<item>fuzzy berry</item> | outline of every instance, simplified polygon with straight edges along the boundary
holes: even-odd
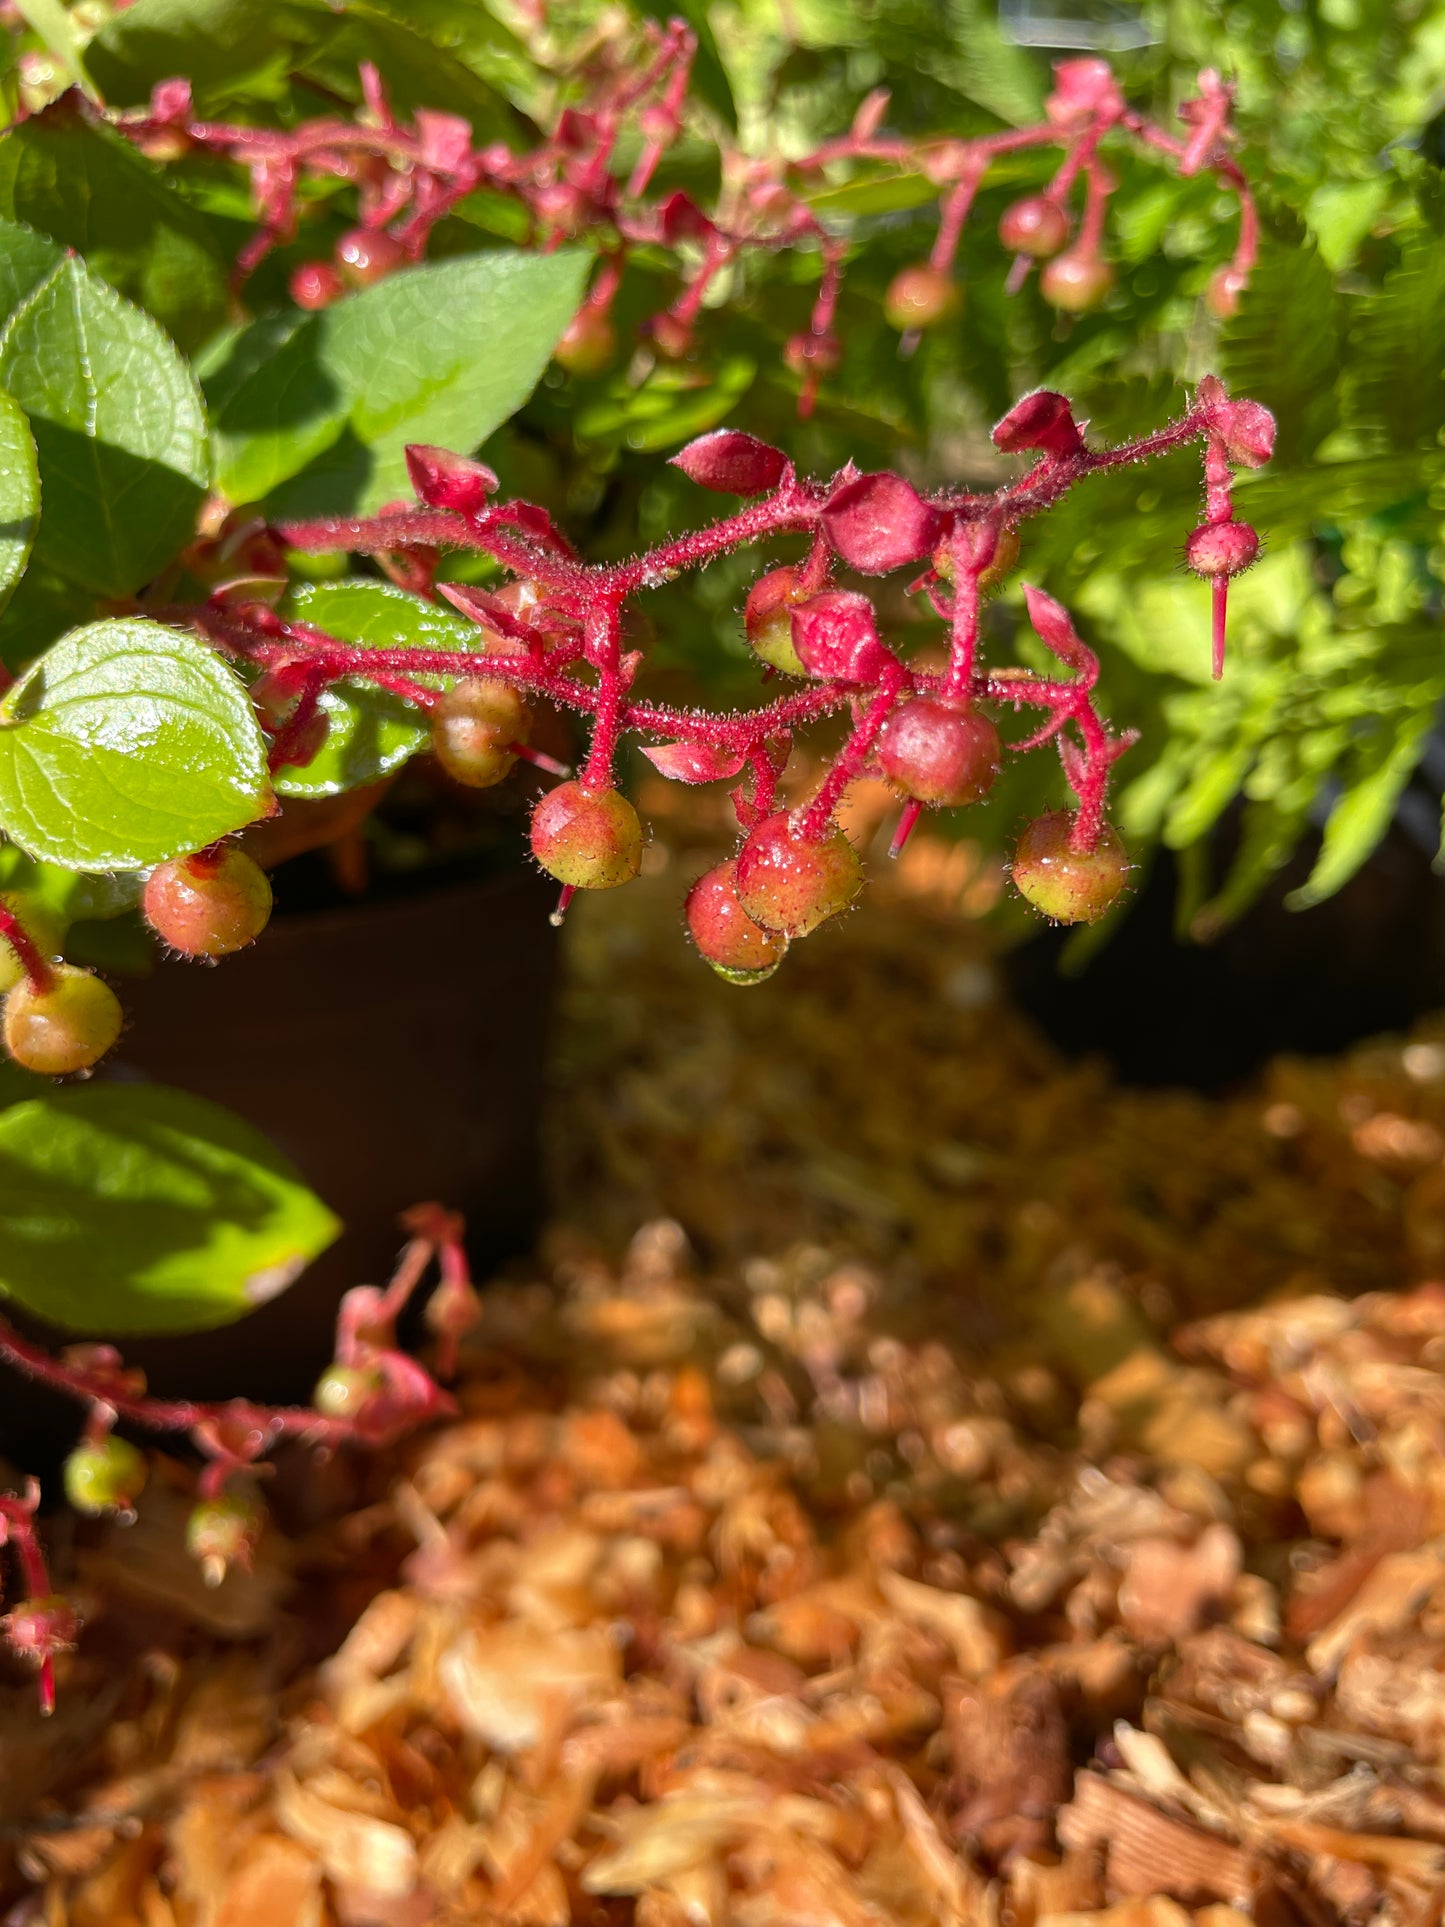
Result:
[[[618,347],[617,333],[607,313],[585,305],[572,319],[554,351],[554,359],[567,373],[584,378],[595,377],[604,372],[615,360]]]
[[[799,570],[785,566],[770,571],[758,579],[750,589],[745,607],[744,622],[748,642],[760,659],[771,667],[784,673],[801,676],[806,673],[793,641],[791,623],[792,609],[808,597],[798,586]]]
[[[890,326],[902,332],[933,327],[955,316],[962,303],[962,290],[952,276],[925,261],[904,268],[894,276],[884,296],[884,315]]]
[[[325,308],[342,296],[346,285],[336,267],[325,261],[313,261],[302,264],[293,271],[288,284],[292,300],[304,310],[315,311]]]
[[[586,889],[612,888],[632,880],[640,872],[643,841],[642,825],[632,804],[615,789],[589,790],[580,780],[563,782],[542,798],[534,811],[531,824],[531,849],[542,868],[564,885]]]
[[[1185,557],[1187,565],[1194,573],[1209,579],[1230,577],[1248,568],[1257,558],[1260,545],[1258,535],[1248,523],[1231,522],[1200,525],[1193,531],[1186,542]]]
[[[736,889],[736,860],[729,860],[704,874],[694,885],[685,900],[685,913],[690,934],[701,955],[717,973],[731,983],[746,985],[762,982],[774,972],[788,950],[788,938],[755,922],[742,907]]]
[[[200,1501],[192,1510],[186,1523],[186,1544],[189,1554],[201,1565],[207,1585],[219,1585],[232,1564],[248,1571],[265,1525],[266,1513],[259,1500],[250,1493],[229,1489],[212,1498]]]
[[[1056,201],[1040,195],[1021,198],[1006,209],[999,223],[1000,244],[1008,251],[1042,260],[1057,255],[1067,242],[1069,228],[1068,217]]]
[[[988,792],[1000,771],[1002,750],[999,734],[992,722],[968,705],[930,696],[914,696],[891,712],[879,736],[876,755],[882,770],[906,795],[924,803],[959,807],[978,801]]]
[[[457,681],[440,699],[431,712],[431,749],[447,773],[464,786],[481,789],[494,786],[508,774],[516,761],[515,746],[527,743],[532,721],[521,697],[511,686],[497,681],[471,678]]]
[[[103,1439],[82,1441],[70,1452],[63,1465],[63,1482],[67,1500],[76,1511],[92,1517],[114,1510],[128,1510],[147,1482],[147,1463],[140,1450],[126,1441],[111,1434]]]
[[[385,229],[358,227],[347,232],[336,243],[334,255],[342,277],[354,287],[361,288],[375,284],[405,264],[406,255],[401,243]]]
[[[324,1371],[313,1389],[312,1406],[320,1414],[331,1419],[353,1421],[385,1390],[381,1374],[373,1369],[333,1364]]]
[[[152,871],[143,891],[142,911],[152,930],[175,950],[186,956],[220,957],[245,947],[259,935],[269,921],[273,899],[269,880],[254,859],[231,844],[161,864]]]
[[[1128,855],[1116,832],[1106,824],[1093,851],[1075,851],[1071,846],[1073,820],[1067,811],[1051,811],[1030,822],[1018,840],[1012,866],[1012,880],[1023,897],[1050,918],[1061,923],[1095,923],[1111,908],[1125,887],[1129,871]]]
[[[1092,311],[1101,305],[1112,289],[1115,279],[1113,268],[1098,256],[1071,249],[1049,261],[1040,275],[1040,291],[1045,301],[1062,312],[1076,314]]]
[[[848,906],[862,886],[862,866],[857,853],[839,826],[832,822],[821,839],[806,838],[785,811],[766,818],[746,838],[736,859],[735,880],[739,902],[748,916],[765,929],[790,937],[803,937]]]
[[[51,967],[47,983],[38,987],[26,979],[16,984],[6,996],[3,1009],[3,1039],[9,1055],[24,1068],[40,1074],[56,1076],[89,1069],[114,1045],[124,1021],[121,1006],[109,986],[88,970],[61,963]]]

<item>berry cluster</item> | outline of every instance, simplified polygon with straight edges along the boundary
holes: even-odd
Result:
[[[1182,140],[1128,106],[1107,63],[1092,57],[1060,62],[1041,124],[978,137],[903,138],[884,130],[888,93],[877,91],[864,100],[848,132],[798,157],[746,154],[708,126],[721,158],[722,189],[709,212],[683,191],[649,192],[663,156],[698,111],[688,93],[697,36],[677,19],[596,51],[588,97],[562,111],[551,133],[526,152],[495,143],[478,147],[464,118],[420,109],[409,126],[397,120],[375,68],[361,67],[362,108],[353,120],[329,115],[283,130],[198,119],[186,80],[162,82],[145,111],[111,116],[111,124],[157,161],[206,152],[248,169],[259,227],[235,263],[237,292],[269,251],[296,238],[303,195],[312,182],[340,181],[356,186],[358,217],[326,259],[307,260],[291,273],[291,297],[312,311],[424,257],[432,229],[478,189],[506,196],[526,211],[537,248],[586,238],[602,256],[589,293],[556,352],[559,363],[574,374],[594,377],[614,362],[619,345],[611,311],[630,252],[661,249],[679,258],[681,281],[675,298],[644,325],[644,343],[654,354],[680,359],[693,351],[704,301],[741,256],[801,249],[817,254],[821,276],[808,327],[788,338],[783,355],[801,382],[803,412],[844,353],[835,319],[849,242],[814,213],[808,196],[842,163],[920,174],[938,190],[938,228],[929,257],[899,271],[886,293],[885,314],[908,342],[957,315],[964,292],[954,267],[965,224],[990,166],[1005,156],[1054,144],[1064,157],[1044,190],[1014,202],[1001,217],[1000,240],[1015,259],[1009,286],[1015,290],[1037,262],[1043,299],[1064,313],[1085,313],[1107,298],[1115,277],[1103,250],[1107,204],[1117,185],[1099,150],[1116,131],[1173,161],[1183,177],[1210,171],[1240,202],[1235,253],[1209,284],[1208,303],[1219,316],[1233,313],[1257,253],[1257,219],[1246,178],[1230,155],[1232,90],[1212,68],[1201,73],[1199,95],[1181,105]],[[620,145],[631,138],[640,148],[630,173],[613,172]]]
[[[77,1345],[54,1359],[0,1319],[0,1360],[86,1406],[85,1430],[62,1468],[65,1496],[75,1511],[88,1516],[132,1514],[149,1471],[144,1453],[114,1430],[119,1422],[150,1432],[186,1436],[203,1461],[186,1530],[186,1544],[210,1585],[219,1585],[232,1564],[248,1570],[267,1518],[256,1484],[267,1455],[286,1439],[330,1451],[345,1443],[382,1447],[453,1409],[452,1401],[426,1369],[396,1347],[396,1323],[435,1258],[440,1278],[425,1307],[441,1378],[453,1375],[460,1340],[477,1321],[478,1307],[462,1243],[461,1218],[431,1203],[412,1209],[401,1221],[410,1236],[387,1288],[356,1287],[341,1300],[333,1361],[318,1381],[310,1408],[265,1408],[240,1399],[213,1405],[150,1398],[143,1377],[106,1344]],[[0,1642],[38,1664],[42,1710],[55,1705],[55,1657],[75,1644],[80,1618],[71,1602],[53,1593],[35,1522],[41,1493],[33,1480],[22,1494],[0,1492],[0,1545],[14,1551],[24,1597],[0,1622]]]

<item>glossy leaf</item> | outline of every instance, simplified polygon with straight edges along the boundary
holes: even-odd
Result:
[[[327,26],[325,15],[285,4],[285,0],[135,0],[135,4],[116,14],[99,30],[86,49],[90,73],[111,107],[144,105],[155,83],[180,74],[192,79],[199,110],[252,93],[277,93],[298,49],[317,39]]]
[[[40,507],[39,482],[35,444],[22,408],[0,390],[0,609],[7,603],[25,569],[33,542]]]
[[[183,1092],[156,1086],[100,1083],[51,1091],[0,1112],[0,1294],[51,1323],[111,1335],[202,1330],[230,1323],[283,1290],[341,1229],[337,1220],[268,1140],[225,1110]]]
[[[8,317],[21,303],[55,268],[64,258],[64,249],[48,238],[14,222],[0,220],[0,318]]]
[[[212,650],[194,639],[138,617],[94,623],[63,637],[0,700],[0,828],[27,852],[69,869],[98,871],[140,868],[201,848],[267,813],[270,801],[264,741],[243,686]]]
[[[126,596],[145,584],[180,548],[192,532],[210,468],[204,408],[193,376],[159,326],[71,258],[62,262],[15,311],[0,338],[0,382],[28,414],[37,449],[45,512],[36,542],[36,557],[63,577],[103,594]]]
[[[0,140],[0,216],[21,223],[80,253],[98,276],[156,317],[185,349],[195,349],[225,322],[227,310],[227,265],[201,217],[122,138],[82,118],[66,100],[10,129]]]
[[[275,785],[283,795],[328,796],[372,782],[391,773],[429,742],[429,724],[421,710],[407,699],[355,679],[343,679],[325,691],[320,704],[328,719],[328,732],[319,754],[305,767],[278,770]],[[314,625],[340,640],[366,647],[474,649],[477,630],[461,617],[387,583],[357,579],[302,586],[291,595],[286,610],[292,619]]]

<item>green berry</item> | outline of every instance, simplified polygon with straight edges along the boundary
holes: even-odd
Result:
[[[515,746],[527,742],[532,723],[525,704],[516,690],[500,681],[468,678],[455,683],[440,699],[431,713],[432,750],[446,772],[466,787],[488,788],[502,781],[516,763]]]
[[[642,825],[632,804],[615,789],[590,790],[579,780],[563,782],[541,799],[531,817],[531,849],[542,868],[564,885],[584,889],[607,889],[631,881],[640,872],[643,841]]]
[[[803,676],[806,672],[793,643],[791,624],[792,609],[807,598],[807,592],[798,587],[799,569],[785,566],[769,571],[753,584],[746,601],[744,621],[748,642],[757,656],[772,668],[790,675]]]
[[[116,1043],[124,1017],[119,1002],[106,983],[89,971],[64,963],[51,966],[47,983],[41,988],[24,979],[10,990],[3,1005],[3,1036],[8,1054],[24,1068],[43,1075],[58,1076],[91,1068]]]
[[[1125,847],[1112,827],[1104,825],[1093,851],[1076,851],[1072,846],[1073,819],[1067,811],[1052,811],[1029,823],[1018,840],[1011,870],[1012,880],[1022,896],[1047,916],[1061,923],[1095,923],[1114,905],[1126,885],[1130,867]]]
[[[383,1389],[381,1377],[375,1370],[333,1364],[324,1371],[313,1390],[312,1403],[315,1410],[326,1417],[342,1420],[353,1420]]]
[[[147,1462],[138,1448],[111,1434],[104,1439],[80,1442],[64,1461],[63,1480],[67,1500],[75,1510],[91,1517],[111,1511],[128,1510],[147,1482]]]
[[[265,1525],[266,1511],[254,1494],[229,1488],[217,1496],[198,1502],[189,1515],[186,1528],[187,1551],[202,1567],[207,1584],[218,1585],[231,1565],[238,1565],[247,1571]]]

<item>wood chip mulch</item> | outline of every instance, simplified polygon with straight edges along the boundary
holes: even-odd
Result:
[[[258,1567],[208,1593],[184,1559],[182,1482],[161,1463],[137,1524],[92,1535],[67,1555],[90,1622],[47,1727],[21,1681],[0,1689],[0,1889],[5,1927],[450,1927],[479,1922],[676,1927],[1300,1927],[1440,1921],[1445,1881],[1445,1026],[1326,1065],[1281,1064],[1229,1101],[1116,1091],[1098,1068],[1065,1068],[999,1004],[986,953],[935,901],[961,885],[953,872],[841,924],[764,992],[715,991],[675,936],[675,878],[661,876],[626,917],[593,905],[577,929],[554,1156],[568,1208],[535,1262],[494,1285],[460,1388],[462,1416],[376,1465],[283,1466]]]

